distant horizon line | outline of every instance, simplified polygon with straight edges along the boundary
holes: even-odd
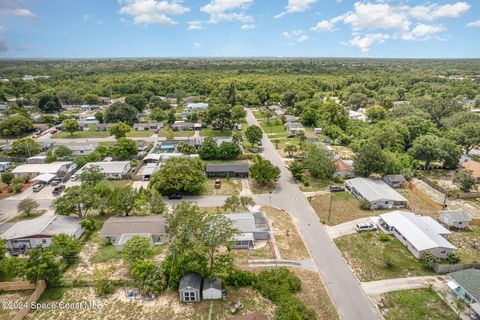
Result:
[[[408,58],[404,57],[402,58],[390,57],[313,57],[305,56],[301,57],[287,56],[283,57],[265,56],[222,56],[214,57],[210,56],[198,57],[179,56],[177,57],[173,56],[157,57],[151,56],[153,57],[45,57],[47,58],[33,57],[29,58],[25,57],[0,57],[0,61],[74,61],[97,60],[252,60],[256,59],[263,60],[448,60],[480,60],[480,57],[474,57],[438,58],[432,58],[412,57]]]

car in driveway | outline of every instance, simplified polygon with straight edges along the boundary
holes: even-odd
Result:
[[[70,181],[72,181],[73,182],[78,180],[79,177],[80,176],[75,174],[70,177]]]
[[[57,178],[52,179],[50,183],[50,185],[55,186],[59,185],[62,181],[62,179],[57,177]]]
[[[293,133],[289,133],[287,136],[287,138],[294,138],[297,136]]]
[[[183,198],[184,197],[180,194],[170,194],[168,197],[168,199],[173,200],[178,200]]]
[[[52,135],[57,133],[58,131],[56,129],[52,129],[50,132],[51,135],[52,133]]]
[[[38,192],[42,190],[45,186],[45,184],[41,183],[37,183],[39,184],[35,184],[32,189],[34,193],[35,192]]]
[[[356,231],[360,233],[360,232],[371,231],[377,231],[377,227],[375,224],[366,222],[364,223],[360,223],[356,224]]]
[[[52,192],[52,195],[56,196],[61,194],[65,189],[66,188],[65,185],[59,185],[55,187]]]
[[[329,187],[330,192],[341,192],[345,191],[345,188],[343,186],[333,185]]]

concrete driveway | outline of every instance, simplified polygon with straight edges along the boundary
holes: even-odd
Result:
[[[330,238],[334,239],[342,236],[356,233],[356,224],[361,223],[372,223],[376,224],[378,220],[378,216],[373,216],[371,217],[361,218],[333,226],[324,226]]]
[[[431,284],[440,288],[445,281],[442,276],[423,276],[421,277],[399,278],[367,282],[362,282],[361,285],[367,294],[373,297],[377,297],[381,295],[389,292],[407,290],[425,288]]]

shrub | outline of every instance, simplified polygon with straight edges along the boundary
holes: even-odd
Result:
[[[420,257],[420,260],[425,267],[428,268],[432,268],[434,264],[434,262],[435,264],[438,260],[439,259],[432,254],[428,252],[423,252]]]
[[[101,297],[102,296],[110,295],[110,294],[114,293],[115,287],[109,280],[105,279],[101,279],[95,284],[95,288],[97,295]]]
[[[360,202],[360,208],[363,210],[370,210],[371,208],[370,204],[366,199],[362,199]]]
[[[340,184],[344,182],[344,181],[341,177],[335,176],[334,175],[333,180],[334,182],[338,184]]]
[[[392,269],[394,267],[394,263],[393,259],[389,256],[385,256],[387,257],[384,257],[384,267],[388,269]]]
[[[277,309],[275,313],[275,320],[290,320],[294,319],[305,320],[312,320],[316,319],[316,315],[314,311],[306,306],[300,299],[292,295],[287,296],[289,297],[283,299],[279,304]]]
[[[386,242],[390,241],[390,237],[386,234],[384,232],[380,232],[378,235],[378,239],[382,242]]]
[[[22,192],[23,184],[19,183],[15,183],[17,184],[14,184],[13,188],[14,186],[14,189],[15,193],[19,193]]]
[[[233,269],[224,280],[224,284],[232,286],[239,288],[237,287],[243,287],[250,286],[254,284],[256,279],[256,275],[253,273],[236,269]]]
[[[13,193],[14,191],[14,190],[13,186],[9,186],[7,190],[9,194],[10,193]]]
[[[275,303],[279,303],[285,296],[296,292],[301,289],[301,283],[300,279],[286,268],[281,268],[268,271],[263,271],[257,276],[257,280],[253,286],[265,297],[270,299]]]
[[[460,256],[455,252],[450,252],[447,254],[447,258],[446,258],[449,264],[456,264],[460,262]]]

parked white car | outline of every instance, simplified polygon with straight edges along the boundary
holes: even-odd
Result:
[[[360,224],[356,224],[356,230],[357,232],[372,231],[377,231],[377,227],[375,224],[371,223],[358,223]]]

